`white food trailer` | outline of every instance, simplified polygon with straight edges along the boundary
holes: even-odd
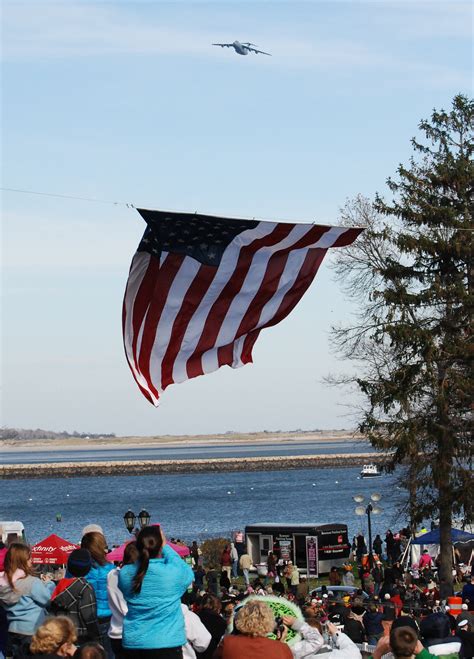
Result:
[[[270,550],[276,555],[277,559],[292,560],[302,572],[306,571],[307,565],[307,538],[317,538],[319,573],[328,573],[333,566],[340,567],[348,560],[351,549],[349,542],[347,524],[296,524],[274,523],[260,523],[246,526],[245,530],[247,551],[255,566],[265,564]]]

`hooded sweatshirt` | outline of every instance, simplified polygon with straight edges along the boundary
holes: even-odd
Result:
[[[39,578],[32,576],[26,576],[24,570],[16,570],[12,579],[14,587],[11,587],[4,572],[0,573],[0,604],[6,610],[9,632],[28,636],[32,636],[36,630],[42,623],[45,617],[45,608],[56,585],[52,582],[44,582]]]
[[[458,657],[461,646],[460,639],[455,636],[452,636],[448,616],[440,612],[438,613],[432,613],[422,620],[420,627],[421,634],[423,638],[423,643],[430,653],[437,656],[450,657]]]
[[[93,588],[82,576],[81,578],[63,579],[59,583],[54,592],[50,607],[52,612],[56,615],[66,615],[73,621],[76,626],[79,644],[91,641],[99,641],[100,637],[100,631],[97,619],[97,610],[95,594]]]
[[[432,639],[425,643],[427,650],[433,655],[447,659],[458,659],[461,646],[461,642],[459,638],[453,636],[443,639]]]

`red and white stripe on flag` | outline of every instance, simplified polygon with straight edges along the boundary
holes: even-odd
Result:
[[[169,385],[212,372],[224,365],[236,368],[252,361],[252,349],[262,329],[277,324],[292,311],[312,282],[328,249],[351,244],[363,229],[355,228],[253,221],[236,235],[225,248],[218,263],[210,265],[195,258],[181,248],[183,233],[175,251],[168,241],[165,249],[136,252],[132,261],[123,303],[123,334],[126,357],[133,375],[141,391],[150,402],[157,406],[161,394]],[[173,213],[166,213],[166,222],[173,222]]]

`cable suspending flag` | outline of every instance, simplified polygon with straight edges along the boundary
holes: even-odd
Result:
[[[161,394],[169,385],[212,372],[224,365],[236,368],[252,361],[252,349],[262,329],[277,324],[292,311],[312,282],[328,248],[346,246],[352,243],[363,229],[236,219],[196,214],[137,209],[148,225],[131,263],[123,304],[123,334],[126,357],[133,375],[142,393],[152,404],[157,405]]]

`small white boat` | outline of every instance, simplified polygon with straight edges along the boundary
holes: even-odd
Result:
[[[360,475],[363,478],[368,478],[377,477],[381,475],[381,473],[377,466],[378,465],[371,463],[373,464],[367,464],[363,465]]]

